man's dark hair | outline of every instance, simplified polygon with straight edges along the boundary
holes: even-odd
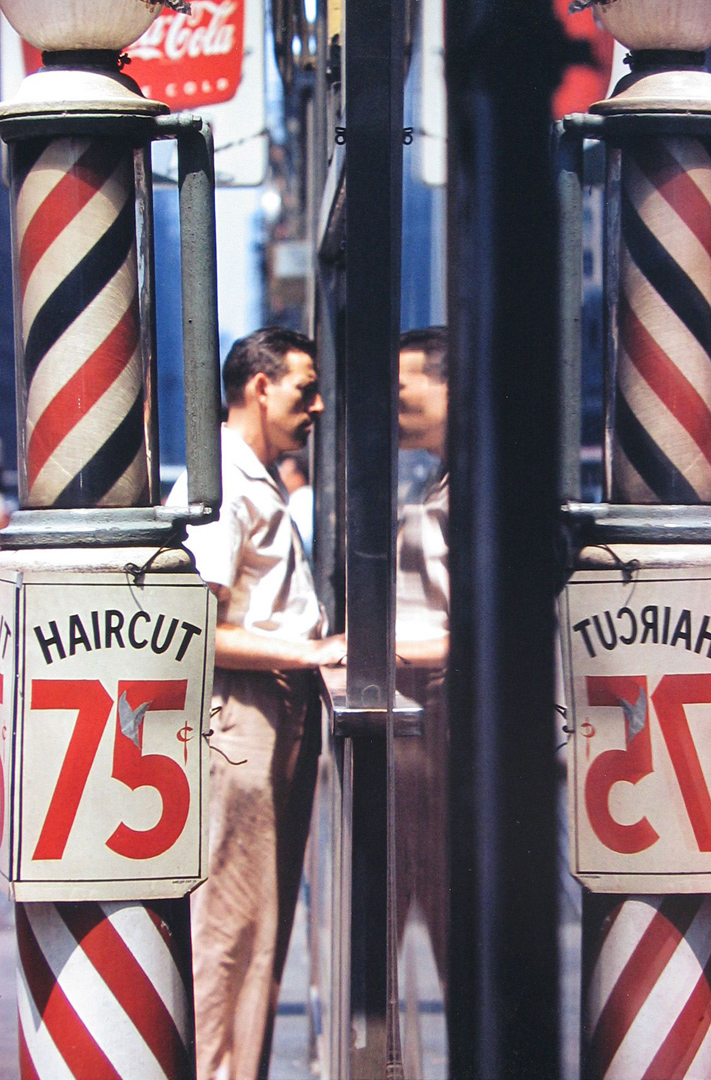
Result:
[[[228,405],[244,403],[244,387],[256,375],[263,372],[271,382],[277,382],[287,374],[288,368],[284,358],[291,351],[303,352],[315,360],[315,343],[305,335],[293,330],[276,327],[267,327],[254,332],[247,336],[234,342],[223,365],[223,381]]]
[[[447,380],[448,370],[448,332],[445,326],[432,326],[426,328],[411,330],[401,333],[399,351],[425,352],[425,373],[441,382]]]

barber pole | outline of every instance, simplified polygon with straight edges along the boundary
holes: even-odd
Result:
[[[711,1072],[711,903],[708,899],[711,849],[708,833],[711,772],[703,735],[711,702],[711,659],[705,634],[709,626],[709,548],[622,544],[582,550],[563,600],[569,693],[575,729],[570,779],[573,872],[598,895],[584,895],[583,1077],[591,1080],[705,1080]],[[711,113],[711,77],[704,70],[705,51],[711,44],[711,1],[703,0],[593,0],[594,14],[631,53],[631,74],[620,81],[611,99],[595,104],[590,111],[619,122],[608,146],[608,201],[611,208],[607,250],[612,351],[615,368],[614,407],[608,418],[607,492],[611,503],[674,504],[711,503],[711,164],[706,141],[675,133],[668,114]]]
[[[182,899],[135,902],[132,897],[179,897],[203,879],[207,842],[206,786],[209,751],[197,719],[209,715],[213,601],[196,575],[179,572],[184,553],[170,552],[154,562],[157,570],[132,581],[124,573],[98,573],[95,565],[127,558],[129,553],[104,549],[98,553],[54,552],[48,561],[67,564],[64,572],[21,569],[23,562],[43,566],[45,554],[3,553],[0,569],[5,647],[0,655],[3,719],[15,709],[8,732],[12,752],[3,752],[4,806],[0,871],[15,895],[19,960],[18,993],[22,1078],[71,1076],[81,1080],[108,1077],[189,1080],[192,1075],[191,969],[187,904]],[[152,552],[134,548],[130,553],[144,562]]]
[[[199,120],[158,131],[156,119],[168,106],[145,97],[119,69],[119,54],[161,15],[163,3],[149,0],[0,0],[12,27],[43,54],[44,69],[28,76],[12,101],[0,105],[0,133],[10,145],[21,507],[0,539],[0,627],[8,628],[0,655],[0,707],[3,715],[0,871],[16,901],[21,1080],[190,1080],[195,1075],[188,893],[204,878],[214,602],[178,546],[183,522],[209,520],[220,503],[213,189],[209,145]],[[173,512],[153,504],[151,258],[137,266],[137,187],[141,200],[143,260],[151,247],[147,157],[152,137],[179,137],[181,154],[181,222],[199,234],[189,214],[200,215],[200,240],[192,239],[202,277],[197,301],[183,289],[183,311],[199,356],[190,356],[192,392],[206,407],[186,424],[191,505]]]

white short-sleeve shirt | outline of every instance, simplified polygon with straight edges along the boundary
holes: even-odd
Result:
[[[186,545],[193,553],[198,571],[206,582],[229,587],[231,595],[220,616],[226,621],[256,633],[269,634],[288,640],[301,640],[321,637],[323,630],[324,617],[316,596],[310,568],[297,530],[290,516],[285,494],[272,471],[265,468],[237,431],[223,425],[221,434],[223,499],[219,520],[206,525],[188,527]],[[187,505],[187,476],[182,474],[167,499],[169,505]]]

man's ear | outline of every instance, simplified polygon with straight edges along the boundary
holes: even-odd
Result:
[[[267,388],[270,382],[264,373],[260,372],[253,377],[249,384],[256,400],[262,405],[266,400]]]

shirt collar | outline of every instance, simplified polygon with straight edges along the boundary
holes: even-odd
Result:
[[[280,486],[271,470],[263,465],[257,456],[238,431],[223,424],[221,429],[223,450],[230,463],[236,465],[248,479],[266,481],[283,495]]]

